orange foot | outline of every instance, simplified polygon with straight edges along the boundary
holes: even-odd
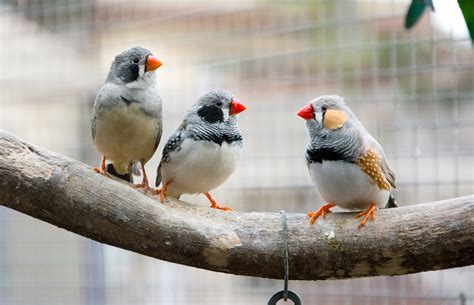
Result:
[[[106,166],[106,158],[104,155],[102,158],[100,167],[93,167],[92,170],[97,173],[105,176],[110,177],[110,175],[107,171]]]
[[[149,186],[147,177],[144,165],[144,162],[140,161],[143,174],[143,178],[142,183],[134,185],[132,186],[135,188],[143,188],[143,189],[145,193],[152,189]]]
[[[210,194],[211,193],[204,193],[205,195],[211,203],[211,208],[217,209],[225,211],[232,211],[232,208],[223,206],[219,206],[217,203]]]
[[[143,189],[145,193],[151,190],[150,186],[148,185],[148,181],[144,182],[143,182],[139,184],[134,184],[133,187],[138,189],[141,188]]]
[[[324,219],[327,213],[331,213],[330,208],[331,208],[337,205],[336,204],[330,203],[329,203],[322,206],[315,212],[311,212],[307,214],[307,217],[311,217],[310,222],[310,224],[313,224],[317,218],[321,215],[322,215]]]
[[[160,196],[160,202],[163,204],[167,197],[167,190],[168,186],[170,183],[170,181],[169,181],[165,183],[161,189],[152,190],[152,193]]]
[[[375,212],[376,208],[377,208],[375,203],[371,203],[371,205],[364,211],[362,211],[356,214],[356,219],[361,217],[364,216],[358,227],[359,229],[363,227],[366,223],[370,216],[372,222],[374,221],[375,217]]]
[[[162,191],[160,188],[158,189],[152,189],[151,191],[153,195],[160,195]]]

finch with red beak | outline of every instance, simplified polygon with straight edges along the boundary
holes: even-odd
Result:
[[[162,187],[158,192],[163,203],[167,196],[178,198],[183,194],[193,194],[200,193],[205,194],[211,204],[211,208],[226,210],[232,210],[224,206],[219,206],[209,192],[222,184],[234,171],[241,153],[243,144],[243,139],[237,123],[239,114],[247,108],[229,92],[222,90],[213,90],[201,97],[197,101],[187,112],[181,125],[170,137],[164,148],[161,161],[158,168],[156,186],[162,183]]]
[[[305,120],[310,139],[306,149],[306,163],[313,182],[319,194],[327,203],[315,212],[308,213],[311,224],[320,216],[324,217],[332,207],[337,206],[351,210],[363,210],[357,214],[357,218],[362,218],[359,228],[365,225],[369,219],[374,221],[377,207],[397,207],[391,192],[395,187],[395,174],[388,163],[381,145],[373,138],[345,103],[342,97],[335,95],[326,95],[314,99],[296,114]]]

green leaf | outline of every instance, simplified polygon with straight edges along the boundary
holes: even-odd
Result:
[[[425,2],[422,0],[413,0],[408,10],[405,20],[405,27],[406,29],[410,29],[419,19],[423,13],[425,9]]]
[[[434,12],[435,10],[432,0],[425,0],[425,4],[429,5],[432,11]]]
[[[434,6],[432,0],[412,0],[412,2],[408,10],[405,20],[405,29],[409,29],[419,20],[423,13],[426,7],[429,6],[433,12],[434,10]]]
[[[470,0],[458,0],[458,2],[462,12],[471,38],[471,41],[474,45],[474,1]]]

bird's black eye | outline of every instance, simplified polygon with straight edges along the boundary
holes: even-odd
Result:
[[[321,109],[321,111],[325,112],[327,110],[327,106],[322,106]]]
[[[223,105],[222,101],[218,101],[217,103],[216,101],[216,106],[220,106],[219,107]]]
[[[133,63],[138,64],[139,62],[139,58],[134,58],[133,61]]]

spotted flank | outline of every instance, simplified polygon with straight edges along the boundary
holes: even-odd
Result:
[[[168,162],[169,160],[169,153],[172,151],[178,151],[182,148],[180,146],[182,141],[181,136],[181,132],[178,132],[177,134],[171,137],[170,137],[163,150],[162,157],[162,162]]]
[[[390,190],[390,185],[384,176],[381,169],[379,165],[381,158],[374,149],[370,149],[365,153],[358,159],[356,163],[366,174],[370,176],[380,189],[385,190]]]

